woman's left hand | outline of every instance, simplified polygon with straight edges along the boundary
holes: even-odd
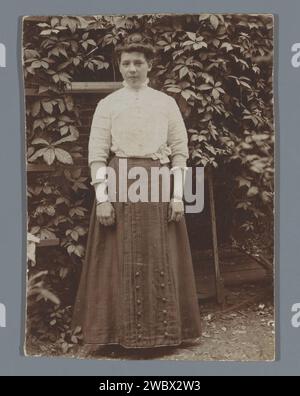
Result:
[[[177,222],[181,220],[184,215],[184,206],[183,201],[175,201],[172,198],[169,204],[168,217],[168,222],[173,221]]]

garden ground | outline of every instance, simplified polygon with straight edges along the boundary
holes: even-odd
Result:
[[[74,357],[78,356],[88,358],[104,360],[164,360],[219,361],[272,361],[275,357],[275,338],[273,297],[272,288],[265,284],[254,284],[256,285],[239,286],[226,291],[226,303],[223,309],[214,301],[202,301],[200,305],[203,327],[203,333],[199,342],[195,345],[189,345],[174,347],[164,347],[139,350],[122,348],[114,345],[102,347],[91,354],[86,355],[73,351],[68,352],[64,357]],[[58,355],[56,348],[51,344],[41,344],[37,343],[31,353],[35,355]]]

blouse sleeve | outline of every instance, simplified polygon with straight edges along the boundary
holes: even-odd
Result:
[[[189,156],[188,147],[188,140],[187,133],[184,121],[179,108],[174,98],[170,97],[168,116],[168,145],[171,149],[171,153],[172,167],[178,167],[182,168],[186,167],[186,162]]]
[[[106,164],[110,149],[111,145],[111,123],[110,110],[107,101],[103,100],[99,101],[93,116],[89,139],[88,148],[88,159],[89,167],[94,162]]]

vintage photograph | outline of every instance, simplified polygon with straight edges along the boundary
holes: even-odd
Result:
[[[274,19],[272,14],[159,14],[75,16],[23,16],[22,35],[22,56],[26,145],[24,149],[27,180],[27,280],[26,284],[24,352],[28,356],[60,356],[80,359],[230,361],[273,361],[275,357],[274,282],[274,78]]]

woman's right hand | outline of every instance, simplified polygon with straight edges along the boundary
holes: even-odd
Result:
[[[102,202],[104,203],[97,204],[96,207],[96,215],[98,219],[101,224],[106,226],[113,225],[115,222],[115,210],[111,202]]]

